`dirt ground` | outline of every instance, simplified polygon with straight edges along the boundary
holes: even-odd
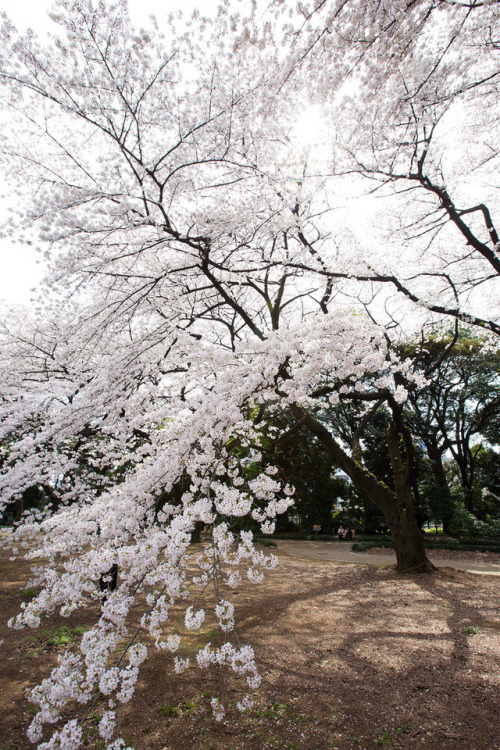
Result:
[[[429,556],[433,561],[440,560],[459,560],[483,563],[500,563],[500,554],[493,552],[486,552],[467,550],[439,549],[427,550]],[[392,548],[384,547],[373,547],[364,551],[364,554],[370,554],[382,556],[389,552],[393,552]]]
[[[392,568],[306,561],[280,555],[280,566],[259,586],[246,585],[236,593],[238,635],[242,642],[253,645],[263,681],[253,709],[240,715],[234,703],[245,693],[241,681],[215,671],[201,671],[195,666],[177,677],[164,656],[150,651],[134,701],[124,707],[121,723],[123,736],[135,750],[332,750],[391,748],[441,750],[494,750],[500,748],[500,582],[498,577],[482,576],[447,569],[431,576],[399,577]],[[11,631],[5,623],[31,595],[28,565],[0,559],[0,698],[0,750],[22,750],[33,747],[24,735],[33,711],[25,696],[25,689],[39,682],[57,662],[57,653],[75,644],[96,613],[47,620],[40,630]],[[94,750],[104,747],[97,735],[96,726],[103,708],[99,703],[87,721],[85,747]],[[198,647],[209,641],[216,645],[218,636],[209,624],[196,642],[186,636],[183,653],[194,655]],[[224,723],[215,723],[209,705],[211,696],[218,695],[227,709]]]

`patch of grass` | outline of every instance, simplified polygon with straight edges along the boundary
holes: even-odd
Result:
[[[305,715],[300,715],[296,717],[295,716],[294,721],[297,723],[308,723],[314,721],[313,717]]]
[[[156,709],[161,713],[167,716],[176,717],[178,714],[178,709],[174,706],[169,704],[163,703]]]
[[[281,715],[286,715],[287,717],[291,717],[292,715],[292,709],[289,703],[279,703],[275,704],[274,708],[277,713]]]
[[[276,719],[280,716],[292,717],[292,706],[288,703],[277,703],[275,704],[271,704],[266,708],[262,710],[255,710],[252,715],[256,718]],[[295,720],[301,721],[300,717]]]
[[[268,741],[271,748],[278,748],[284,750],[299,750],[299,746],[296,740],[292,740],[291,742],[287,742],[287,741],[277,737],[270,737]]]
[[[73,639],[73,635],[69,627],[65,626],[60,626],[59,631],[51,635],[47,641],[47,645],[55,648],[59,648],[64,647],[71,644]]]
[[[376,744],[381,747],[386,748],[389,750],[400,750],[402,746],[393,738],[390,732],[386,731],[376,739]]]
[[[187,711],[196,707],[196,703],[193,701],[188,701],[184,703],[184,707]]]
[[[219,633],[219,631],[216,627],[211,629],[205,630],[200,630],[199,629],[198,634],[205,637],[212,638],[216,637]]]
[[[464,628],[464,632],[469,635],[474,636],[472,635],[477,635],[479,631],[479,628],[475,625],[469,625]]]
[[[408,724],[406,724],[396,728],[396,734],[401,735],[401,734],[405,735],[410,733],[412,727]]]
[[[30,599],[35,597],[36,595],[36,591],[30,588],[23,588],[21,589],[20,590],[20,594],[24,597],[22,598],[26,598]]]
[[[41,629],[34,635],[25,637],[26,643],[34,647],[32,651],[24,657],[30,659],[43,653],[47,648],[62,649],[72,644],[76,636],[80,636],[85,632],[87,628],[83,626],[76,626],[72,629],[67,626],[61,626],[59,629],[50,633],[45,629]]]

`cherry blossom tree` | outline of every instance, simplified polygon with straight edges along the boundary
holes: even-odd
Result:
[[[426,0],[408,3],[306,3],[287,28],[294,52],[288,59],[287,80],[301,75],[311,100],[325,102],[325,124],[335,143],[330,162],[322,165],[322,173],[359,177],[359,194],[366,196],[357,212],[367,211],[356,237],[360,250],[355,275],[362,280],[387,284],[427,310],[491,330],[498,335],[498,307],[499,244],[495,206],[499,148],[498,113],[499,2],[474,3]]]
[[[259,25],[256,12],[243,19],[225,4],[214,19],[171,17],[165,33],[132,29],[124,3],[60,0],[53,15],[62,32],[45,47],[30,35],[23,37],[4,19],[0,76],[9,116],[1,147],[4,168],[15,189],[19,208],[6,230],[41,244],[51,263],[44,295],[31,315],[10,315],[2,327],[2,500],[8,502],[34,483],[46,488],[52,505],[28,513],[10,539],[13,549],[45,560],[35,577],[40,590],[12,625],[37,627],[44,615],[58,609],[65,616],[82,607],[99,607],[95,626],[83,636],[79,652],[65,653],[54,673],[30,694],[39,709],[30,727],[30,739],[44,749],[81,746],[83,719],[70,721],[43,742],[43,725],[57,723],[67,703],[107,706],[99,730],[109,749],[124,747],[117,728],[118,706],[130,700],[148,647],[170,652],[176,673],[190,668],[181,637],[170,627],[169,610],[184,602],[184,628],[197,631],[207,616],[216,621],[226,641],[219,647],[206,646],[197,653],[197,666],[228,665],[253,691],[260,681],[252,648],[240,645],[234,633],[234,610],[228,594],[245,575],[256,584],[277,561],[254,548],[250,530],[236,534],[230,522],[251,517],[265,533],[273,533],[275,518],[293,503],[293,489],[272,465],[249,479],[240,456],[259,462],[262,419],[282,412],[315,435],[335,463],[382,509],[391,529],[401,572],[430,570],[412,501],[413,445],[401,408],[409,390],[424,387],[426,381],[395,355],[389,327],[378,324],[376,306],[366,304],[366,287],[390,281],[412,301],[443,314],[449,302],[429,302],[407,287],[401,273],[375,271],[365,259],[363,245],[334,209],[346,183],[336,173],[381,174],[383,184],[399,181],[397,159],[386,174],[379,163],[366,167],[355,136],[338,169],[320,170],[294,134],[311,66],[324,60],[332,30],[345,64],[336,79],[322,62],[320,86],[310,91],[333,113],[351,69],[372,68],[391,51],[409,65],[409,33],[435,35],[434,5],[421,3],[407,16],[400,4],[387,3],[389,15],[370,45],[359,42],[357,28],[368,17],[373,34],[381,19],[360,3],[331,4],[323,33],[307,37],[293,13],[280,38],[283,8]],[[389,408],[388,450],[395,481],[393,492],[356,461],[356,452],[334,438],[321,418],[322,409],[343,399],[362,405],[360,429],[382,403]],[[200,549],[191,545],[192,530],[200,523],[213,526],[212,543]],[[209,615],[194,602],[211,582],[217,599]],[[100,583],[117,564],[120,585],[103,599]],[[391,56],[381,73],[385,93],[391,87]],[[307,24],[320,23],[324,3],[307,13]],[[440,196],[412,173],[404,174],[438,200]],[[216,695],[211,704],[217,720],[225,715]],[[366,116],[374,118],[376,96],[372,90]],[[422,145],[412,134],[406,155]],[[126,642],[121,657],[111,661],[118,645]],[[401,138],[395,135],[391,147],[399,153]],[[251,704],[247,695],[239,702],[242,711]]]

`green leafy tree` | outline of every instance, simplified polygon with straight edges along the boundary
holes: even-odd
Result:
[[[451,492],[444,464],[447,455],[452,457],[457,469],[457,479],[461,489],[460,496],[467,511],[476,515],[481,513],[477,490],[480,453],[486,441],[497,441],[500,436],[498,426],[500,419],[500,352],[497,341],[494,346],[486,335],[478,335],[465,327],[455,331],[441,330],[424,342],[403,347],[402,353],[412,357],[414,369],[422,374],[433,373],[426,388],[409,391],[409,404],[411,408],[407,416],[413,432],[418,436],[427,453],[435,484],[434,510],[441,515],[445,531],[449,530],[449,523],[453,515],[457,495]]]
[[[296,490],[295,512],[299,515],[301,529],[312,533],[313,525],[321,525],[321,533],[330,534],[334,533],[333,510],[338,501],[346,498],[349,492],[349,486],[346,481],[334,475],[335,468],[323,447],[316,439],[310,437],[304,429],[293,433],[276,448],[274,460]]]

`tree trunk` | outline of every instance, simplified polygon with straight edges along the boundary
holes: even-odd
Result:
[[[464,505],[467,511],[474,514],[474,502],[472,486],[473,480],[473,467],[469,465],[467,458],[467,451],[463,449],[463,446],[458,446],[458,450],[452,450],[452,454],[456,462],[459,469],[461,484],[464,495]]]
[[[412,470],[411,463],[413,459],[413,455],[406,455],[404,461],[400,448],[400,433],[394,421],[390,422],[387,432],[387,442],[388,450],[395,481],[395,503],[394,514],[391,526],[391,532],[394,548],[396,552],[398,571],[405,573],[414,572],[423,572],[435,569],[425,553],[424,537],[418,525],[415,508],[412,498]],[[408,445],[405,439],[405,447],[408,454]]]
[[[49,500],[52,505],[52,512],[55,513],[57,512],[60,506],[61,500],[60,498],[52,486],[46,483],[41,485]]]
[[[415,509],[412,500],[410,488],[399,488],[395,495],[394,511],[391,518],[386,518],[389,522],[393,546],[396,552],[397,568],[400,573],[413,573],[426,572],[436,569],[426,555],[424,543],[424,536],[418,525]]]
[[[22,495],[15,498],[15,521],[16,523],[20,523],[24,509],[24,503]]]
[[[469,485],[463,486],[464,494],[464,503],[466,508],[468,512],[475,515],[475,501],[473,487]]]
[[[442,453],[433,440],[427,440],[425,444],[431,464],[436,483],[439,488],[441,497],[440,510],[441,519],[443,526],[443,531],[446,535],[450,533],[450,523],[453,512],[453,500],[444,468],[442,462]]]
[[[191,537],[191,544],[196,544],[201,542],[201,534],[203,529],[205,525],[202,521],[196,521],[195,526],[192,532]]]

